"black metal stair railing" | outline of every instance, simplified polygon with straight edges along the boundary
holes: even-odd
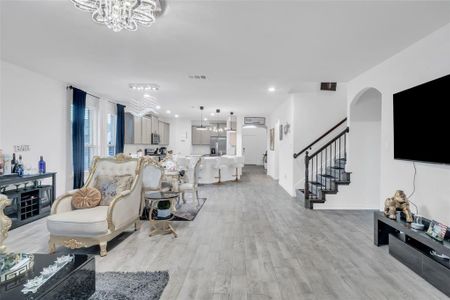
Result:
[[[349,175],[345,171],[345,165],[347,157],[346,150],[347,135],[350,129],[347,127],[332,139],[312,154],[309,154],[309,151],[305,151],[305,170],[304,189],[305,205],[310,206],[311,200],[316,200],[316,202],[324,201],[324,197],[326,193],[332,193],[336,192],[336,184],[344,184],[349,182]]]

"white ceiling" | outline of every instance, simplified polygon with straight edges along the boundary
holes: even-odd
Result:
[[[205,105],[207,114],[219,107],[225,115],[230,111],[246,115],[269,114],[290,92],[300,90],[309,82],[332,81],[345,82],[386,59],[433,31],[450,22],[450,1],[414,1],[329,1],[183,1],[167,0],[167,10],[151,28],[139,28],[137,32],[113,32],[105,27],[92,22],[88,13],[75,9],[69,0],[51,1],[5,1],[1,0],[1,58],[117,101],[142,100],[142,93],[132,94],[127,85],[132,82],[150,82],[159,84],[161,88],[155,95],[164,111],[168,109],[182,117],[198,117],[198,106]],[[208,80],[193,80],[188,78],[188,74],[205,74]],[[268,93],[267,88],[272,85],[278,89],[275,93]]]

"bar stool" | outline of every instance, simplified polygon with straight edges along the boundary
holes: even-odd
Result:
[[[239,173],[239,169],[242,169],[244,166],[244,160],[243,156],[237,156],[234,158],[234,162],[233,165],[235,169],[235,173],[236,172],[234,176],[235,177],[235,181],[239,181],[240,176]]]

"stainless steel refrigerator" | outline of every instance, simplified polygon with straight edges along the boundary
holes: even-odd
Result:
[[[211,154],[220,155],[225,155],[226,153],[226,139],[227,141],[226,137],[210,137],[210,142]],[[212,149],[214,149],[214,154]]]

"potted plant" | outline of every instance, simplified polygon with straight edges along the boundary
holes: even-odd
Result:
[[[160,218],[166,218],[170,216],[171,212],[170,213],[171,202],[169,201],[159,201],[157,207],[157,217]]]

